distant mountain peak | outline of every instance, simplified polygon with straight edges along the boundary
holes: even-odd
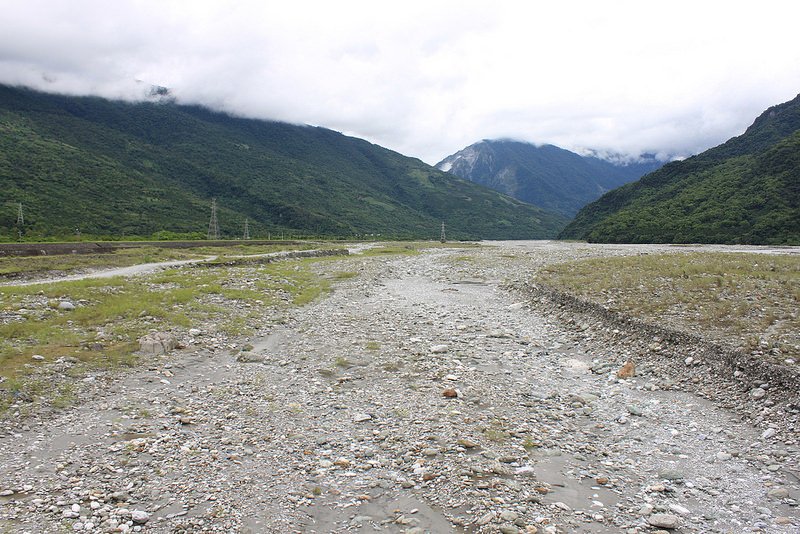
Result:
[[[538,144],[508,139],[486,139],[469,146],[444,159],[435,166],[439,169],[491,188],[524,201],[571,217],[584,205],[596,199],[605,192],[636,179],[662,165],[655,157],[642,157],[636,161],[616,155],[616,161],[610,161],[612,153],[603,153],[604,157],[598,157],[598,150],[584,156],[550,144]]]

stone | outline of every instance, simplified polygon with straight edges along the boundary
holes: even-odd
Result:
[[[147,354],[159,355],[164,354],[177,347],[178,342],[173,334],[165,332],[158,332],[145,335],[139,339],[140,351]]]
[[[495,516],[496,515],[492,512],[488,512],[479,518],[476,522],[477,525],[482,526],[486,525],[491,522],[492,522]]]
[[[139,524],[143,524],[147,523],[150,519],[150,514],[145,511],[137,510],[133,510],[131,513],[131,519],[134,523]]]
[[[774,428],[768,428],[761,434],[761,438],[763,439],[767,439],[771,438],[777,434],[777,430]]]
[[[241,351],[237,356],[236,361],[242,363],[263,363],[266,358],[264,354],[259,354],[248,351]]]
[[[665,514],[661,513],[659,514],[653,514],[648,517],[648,522],[651,526],[668,529],[670,530],[675,529],[678,527],[680,520],[678,516],[671,514]]]
[[[433,354],[440,354],[448,352],[449,348],[448,345],[440,344],[442,345],[435,345],[430,348],[430,352]]]
[[[71,311],[75,310],[76,306],[71,302],[69,301],[60,301],[58,304],[58,309],[66,311]]]
[[[629,414],[635,416],[639,417],[643,416],[643,412],[639,406],[634,404],[632,404],[627,406],[627,410]]]
[[[789,495],[788,489],[784,487],[777,487],[769,490],[767,494],[769,498],[778,499],[783,499],[788,497]]]
[[[36,354],[31,357],[34,361],[44,361],[45,359],[45,357],[41,355]]]
[[[756,388],[755,388],[750,391],[750,395],[752,398],[757,400],[762,398],[766,396],[766,391],[760,387]]]
[[[677,514],[681,515],[686,516],[690,515],[690,510],[678,504],[669,504],[669,509]]]
[[[353,421],[357,423],[369,421],[372,419],[372,415],[365,413],[357,413],[353,415]]]
[[[457,398],[458,396],[458,391],[454,388],[447,388],[443,390],[442,395],[447,398]]]
[[[509,510],[505,510],[500,513],[500,518],[502,521],[511,522],[515,521],[519,516],[517,513]]]
[[[684,478],[683,474],[675,470],[665,470],[658,473],[660,479],[673,481],[680,480]]]
[[[635,363],[631,360],[629,360],[617,371],[616,376],[621,379],[627,379],[632,378],[635,374]]]
[[[462,438],[457,441],[457,444],[467,449],[471,449],[475,448],[479,446],[479,444],[469,439],[466,439]]]
[[[720,452],[716,453],[716,459],[720,461],[726,461],[731,459],[732,455],[726,452]]]

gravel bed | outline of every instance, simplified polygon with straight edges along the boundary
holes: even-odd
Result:
[[[86,380],[80,393],[83,403],[49,416],[12,420],[0,434],[0,532],[408,532],[568,533],[573,532],[797,532],[800,527],[800,429],[794,396],[768,383],[716,372],[712,366],[676,356],[681,349],[633,331],[525,291],[523,285],[540,265],[585,257],[662,250],[653,246],[602,246],[546,242],[508,242],[471,249],[431,249],[414,256],[349,257],[315,267],[335,279],[335,270],[359,274],[336,283],[333,294],[308,306],[282,312],[281,324],[266,316],[259,336],[240,340],[214,338],[209,325],[197,325],[181,346],[133,373]]]

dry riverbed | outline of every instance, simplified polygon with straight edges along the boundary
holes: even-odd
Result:
[[[469,532],[538,533],[599,532],[797,532],[800,527],[800,434],[798,394],[761,381],[675,356],[680,347],[655,351],[656,341],[523,290],[542,266],[583,258],[663,251],[669,247],[617,246],[535,242],[489,244],[479,248],[434,248],[415,254],[354,256],[315,263],[313,268],[335,282],[332,293],[310,304],[262,316],[257,334],[245,339],[218,336],[213,324],[200,323],[181,333],[181,348],[149,359],[140,368],[124,373],[100,373],[82,378],[77,405],[49,414],[7,414],[0,437],[0,532]],[[636,364],[633,376],[619,378],[618,373],[630,359]]]

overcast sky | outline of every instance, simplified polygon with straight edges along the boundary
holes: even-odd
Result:
[[[200,103],[245,116],[325,126],[434,163],[465,146],[485,138],[508,137],[538,143],[551,143],[570,149],[592,148],[634,154],[645,152],[684,156],[704,150],[742,132],[762,110],[800,94],[800,4],[797,0],[745,2],[700,0],[480,1],[256,1],[0,0],[0,81],[67,93],[136,98],[149,83],[169,87],[180,103]]]

